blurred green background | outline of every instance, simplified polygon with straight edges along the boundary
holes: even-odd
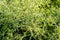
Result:
[[[0,40],[60,40],[60,0],[0,0]]]

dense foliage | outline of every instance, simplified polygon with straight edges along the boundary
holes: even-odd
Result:
[[[0,0],[0,40],[60,40],[60,0]]]

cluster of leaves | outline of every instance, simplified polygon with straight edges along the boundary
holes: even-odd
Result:
[[[60,40],[60,0],[0,0],[0,40]]]

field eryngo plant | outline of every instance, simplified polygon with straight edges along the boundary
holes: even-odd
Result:
[[[60,0],[0,0],[0,40],[60,40]]]

